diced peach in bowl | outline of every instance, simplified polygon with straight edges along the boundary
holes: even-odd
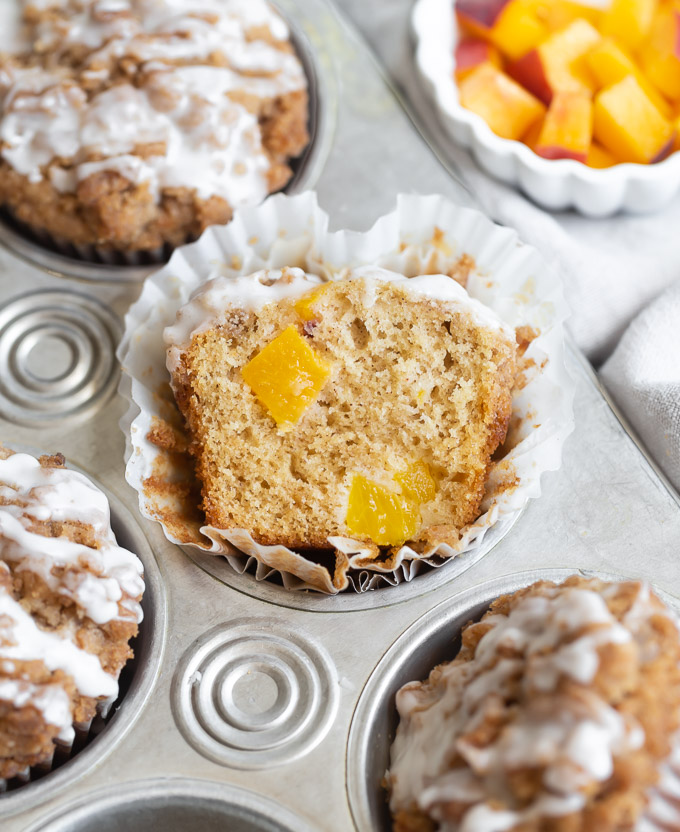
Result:
[[[478,163],[493,176],[518,187],[542,205],[555,210],[574,208],[589,216],[606,216],[621,210],[640,212],[658,209],[680,191],[680,0],[416,0],[413,23],[418,43],[416,61],[422,76],[432,89],[443,122],[456,142],[470,149]]]
[[[545,103],[549,104],[556,92],[573,92],[591,95],[595,83],[583,58],[593,46],[599,42],[600,36],[596,29],[584,19],[578,19],[569,24],[566,28],[552,34],[537,47],[516,61],[509,64],[508,70],[510,75],[522,85]]]
[[[593,111],[591,98],[580,93],[560,92],[554,96],[547,113],[535,147],[535,153],[547,159],[574,159],[585,164],[592,139]]]
[[[608,8],[602,9],[567,0],[457,0],[455,7],[459,22],[468,32],[474,29],[482,35],[478,39],[462,38],[455,52],[460,105],[480,115],[499,137],[521,141],[535,153],[548,160],[572,159],[594,169],[606,169],[622,163],[653,164],[674,150],[675,123],[680,118],[680,0],[613,0]]]
[[[499,52],[492,44],[484,40],[473,38],[463,38],[457,45],[455,53],[455,76],[459,82],[469,75],[474,69],[484,63],[488,62],[499,68],[502,66],[502,60]]]
[[[503,138],[519,140],[535,122],[543,116],[545,108],[541,102],[502,72],[487,62],[481,65],[462,81],[459,87],[460,101],[463,106],[481,116],[495,133]]]
[[[680,100],[680,8],[671,4],[661,8],[656,15],[648,37],[642,43],[640,49],[640,60],[642,69],[651,82],[663,95],[674,101]]]
[[[662,160],[672,151],[674,131],[672,124],[659,113],[633,76],[628,76],[621,81],[599,92],[595,99],[594,112],[594,134],[596,139],[617,158],[621,161],[648,164]]]

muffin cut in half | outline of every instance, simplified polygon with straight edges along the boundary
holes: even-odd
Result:
[[[680,636],[676,617],[645,584],[634,582],[610,583],[574,576],[559,586],[545,581],[497,599],[480,621],[463,629],[461,650],[453,661],[436,667],[426,681],[408,683],[395,696],[400,721],[392,748],[387,782],[395,832],[637,832],[675,829],[680,772],[673,771],[672,752],[677,760],[680,719]],[[657,825],[648,806],[653,803],[668,822]]]
[[[258,544],[282,544],[291,548],[331,548],[338,537],[363,541],[373,556],[408,542],[414,547],[458,541],[461,529],[478,516],[491,455],[504,439],[510,415],[515,366],[515,336],[491,310],[474,300],[452,279],[441,274],[408,278],[372,266],[345,271],[339,280],[327,282],[294,268],[259,273],[234,279],[218,278],[204,285],[178,314],[177,324],[165,330],[175,399],[185,417],[197,466],[207,524],[221,530],[246,529]]]
[[[0,447],[0,779],[9,779],[36,765],[49,767],[57,744],[70,748],[75,736],[74,726],[85,730],[96,713],[117,698],[119,673],[132,654],[128,641],[137,634],[142,615],[140,602],[144,587],[142,564],[134,554],[118,546],[110,526],[108,498],[81,473],[66,469],[61,455],[36,458]]]

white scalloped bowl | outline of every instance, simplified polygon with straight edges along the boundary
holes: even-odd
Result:
[[[606,217],[618,212],[645,213],[660,210],[680,191],[680,152],[675,152],[662,162],[652,165],[620,164],[608,169],[593,169],[573,160],[545,160],[522,143],[497,136],[480,116],[462,107],[454,77],[454,53],[457,40],[457,24],[454,12],[455,0],[418,0],[414,8],[412,21],[416,40],[416,64],[421,75],[430,89],[443,121],[455,141],[472,152],[479,165],[493,176],[518,188],[543,207],[552,210],[575,209],[588,217]]]

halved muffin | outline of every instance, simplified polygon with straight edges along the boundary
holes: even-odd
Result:
[[[350,269],[337,280],[325,282],[298,269],[264,272],[234,279],[219,278],[204,285],[179,313],[177,324],[165,330],[175,398],[186,420],[197,465],[207,523],[220,530],[246,529],[257,542],[299,548],[331,548],[338,537],[364,541],[376,557],[383,548],[458,541],[461,529],[478,515],[491,455],[504,439],[510,415],[515,368],[515,336],[492,311],[475,301],[452,279],[441,274],[408,278],[376,267]]]

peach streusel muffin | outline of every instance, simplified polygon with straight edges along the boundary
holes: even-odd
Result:
[[[637,582],[611,583],[574,577],[559,585],[543,582],[497,600],[480,621],[464,628],[460,652],[453,662],[435,667],[427,681],[409,683],[397,693],[397,707],[401,719],[392,749],[391,766],[387,777],[395,831],[445,830],[452,832],[631,832],[642,815],[669,756],[680,721],[680,640],[676,618],[646,586]]]
[[[128,641],[136,635],[142,616],[140,601],[144,588],[141,562],[132,553],[119,547],[111,530],[108,500],[84,475],[65,468],[61,455],[36,459],[26,454],[14,453],[0,446],[0,778],[11,778],[31,766],[50,761],[56,741],[69,745],[74,739],[74,725],[86,724],[94,715],[99,702],[116,699],[118,674],[132,654]]]
[[[174,394],[187,423],[203,495],[203,507],[208,524],[221,530],[244,529],[259,543],[301,548],[330,548],[337,536],[364,541],[375,556],[408,541],[415,547],[441,542],[457,543],[461,528],[477,517],[491,455],[506,436],[515,366],[515,338],[490,309],[475,301],[452,279],[439,274],[408,279],[379,268],[363,267],[348,271],[343,279],[324,283],[298,269],[264,272],[234,279],[218,278],[205,284],[179,313],[176,325],[165,330]]]
[[[153,250],[164,244],[178,245],[200,234],[208,225],[227,222],[237,206],[257,203],[289,181],[289,159],[299,154],[308,142],[306,77],[292,46],[286,24],[264,0],[23,0],[24,41],[17,32],[15,52],[0,54],[0,204],[37,232],[47,232],[57,241],[123,251]]]

